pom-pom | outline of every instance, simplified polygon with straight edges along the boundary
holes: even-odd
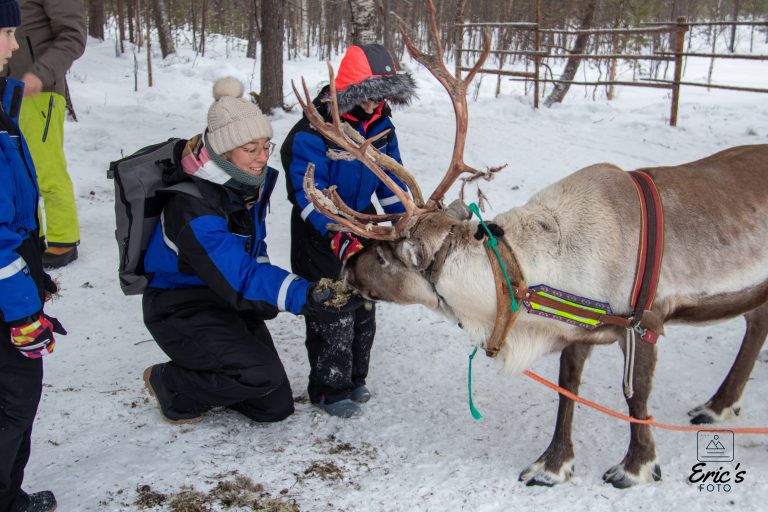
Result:
[[[225,96],[229,96],[239,98],[244,94],[244,86],[237,78],[229,76],[218,80],[214,83],[213,92],[214,99],[217,100]]]

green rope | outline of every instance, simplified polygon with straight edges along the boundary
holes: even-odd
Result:
[[[479,219],[489,238],[486,245],[492,249],[502,270],[505,280],[509,290],[511,301],[511,308],[512,312],[517,312],[519,307],[515,298],[510,279],[500,254],[497,248],[498,242],[482,218],[478,205],[472,202],[468,207]],[[477,346],[475,346],[473,352],[469,357],[468,378],[469,406],[472,417],[476,420],[482,419],[482,415],[474,406],[472,395],[472,362],[477,350]]]
[[[498,242],[482,218],[480,212],[478,205],[472,202],[468,207],[479,219],[482,225],[486,231],[489,239],[486,245],[492,249],[502,270],[505,280],[509,290],[511,301],[511,308],[512,312],[518,312],[519,307],[515,298],[511,283],[503,261],[497,248]]]
[[[477,351],[477,346],[475,346],[473,351],[469,357],[468,380],[469,402],[470,411],[472,416],[475,420],[479,420],[483,417],[479,411],[475,407],[473,403],[472,394],[472,361]]]

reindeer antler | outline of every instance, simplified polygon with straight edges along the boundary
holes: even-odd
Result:
[[[330,226],[335,229],[348,229],[364,237],[386,240],[395,240],[413,215],[425,212],[423,197],[419,187],[411,173],[393,159],[383,154],[374,147],[373,143],[388,134],[388,129],[367,140],[346,123],[340,120],[335,83],[335,75],[332,65],[328,63],[330,86],[331,114],[332,122],[328,123],[318,111],[311,99],[311,94],[305,80],[302,77],[303,97],[292,81],[292,87],[301,106],[312,126],[326,138],[346,152],[340,153],[329,150],[327,155],[333,159],[350,158],[357,159],[378,176],[382,181],[398,198],[406,209],[406,214],[380,215],[363,214],[347,206],[334,190],[320,191],[316,189],[314,181],[314,166],[309,164],[303,184],[306,195],[322,214],[338,222],[341,226]],[[414,199],[394,181],[383,169],[387,169],[404,182],[412,194]],[[378,226],[374,224],[387,221],[395,221],[395,226]]]
[[[456,120],[455,140],[452,158],[445,176],[431,195],[427,207],[429,209],[441,204],[444,194],[462,173],[469,173],[474,175],[484,174],[464,163],[463,156],[468,126],[468,109],[466,97],[466,91],[469,85],[485,61],[490,51],[490,34],[483,29],[484,41],[484,49],[474,66],[464,80],[459,80],[448,71],[443,60],[442,49],[438,34],[436,18],[436,11],[432,0],[428,0],[428,5],[430,16],[430,33],[433,39],[435,47],[435,54],[427,54],[417,49],[408,33],[407,25],[399,16],[395,15],[400,31],[410,56],[426,67],[444,87],[451,98]]]
[[[413,216],[443,207],[441,202],[445,193],[461,174],[468,173],[474,176],[487,175],[467,165],[463,160],[463,155],[468,124],[468,110],[466,98],[467,87],[486,60],[490,50],[490,35],[484,30],[484,49],[479,59],[464,80],[459,80],[448,71],[444,63],[437,29],[436,14],[433,2],[429,0],[430,30],[436,49],[435,55],[426,54],[417,49],[408,35],[405,23],[395,15],[400,26],[400,31],[411,56],[427,68],[445,88],[451,98],[456,119],[456,130],[452,159],[446,174],[425,205],[420,189],[413,176],[406,168],[374,147],[373,143],[386,135],[387,130],[367,140],[348,124],[341,121],[339,112],[333,66],[328,62],[330,84],[331,122],[327,122],[314,106],[306,81],[302,78],[304,94],[300,94],[292,80],[292,88],[311,125],[327,139],[335,144],[345,152],[328,151],[327,156],[332,159],[356,158],[378,176],[381,180],[401,201],[407,211],[403,214],[385,215],[362,214],[346,205],[333,187],[322,191],[317,189],[314,182],[314,165],[309,163],[303,184],[305,192],[319,212],[338,223],[328,228],[340,230],[347,229],[365,237],[383,240],[393,240],[401,237]],[[406,184],[413,198],[394,181],[384,169],[388,170]],[[375,224],[387,221],[395,222],[393,226],[379,226]]]

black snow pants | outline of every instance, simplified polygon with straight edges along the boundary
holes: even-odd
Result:
[[[6,323],[0,321],[0,512],[7,512],[15,508],[15,501],[19,498],[24,472],[30,453],[32,427],[42,392],[43,366],[42,359],[30,359],[21,355],[11,342],[9,328]]]
[[[170,358],[162,372],[163,383],[174,396],[171,406],[178,412],[204,412],[216,406],[226,406],[260,422],[280,421],[294,412],[293,398],[289,381],[264,321],[253,313],[236,311],[208,288],[178,289],[170,290],[149,288],[144,292],[143,307],[145,324],[159,346]]]
[[[376,329],[374,305],[370,303],[370,309],[362,307],[350,313],[305,315],[306,333],[306,345],[310,366],[308,392],[310,400],[314,403],[324,400],[329,404],[349,397],[352,389],[366,384],[370,355]],[[328,239],[319,234],[310,224],[302,219],[298,208],[293,206],[291,220],[291,264],[293,272],[310,281],[316,281],[322,278],[338,279],[343,265],[331,251]]]

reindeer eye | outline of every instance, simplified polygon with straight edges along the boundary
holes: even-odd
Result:
[[[376,249],[377,260],[379,264],[383,267],[385,267],[389,265],[388,261],[384,256],[380,248],[378,246]]]

